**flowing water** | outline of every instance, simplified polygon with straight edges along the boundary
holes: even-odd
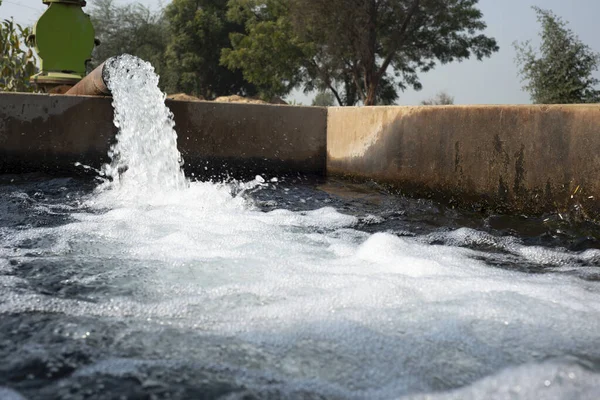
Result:
[[[138,399],[393,399],[600,399],[600,247],[593,237],[522,217],[510,228],[500,227],[502,216],[484,219],[440,207],[433,203],[390,196],[372,188],[337,182],[295,182],[259,177],[250,182],[190,182],[183,176],[173,123],[151,66],[128,56],[115,60],[109,69],[119,136],[100,184],[35,176],[0,176],[0,399]]]

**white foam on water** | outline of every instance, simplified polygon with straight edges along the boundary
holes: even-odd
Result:
[[[386,233],[369,234],[352,229],[358,220],[329,208],[306,212],[277,211],[260,212],[245,198],[232,196],[230,186],[192,182],[187,190],[158,192],[151,198],[130,200],[126,205],[121,198],[94,193],[87,203],[104,211],[74,213],[75,222],[60,227],[31,229],[14,234],[10,240],[16,248],[21,240],[37,240],[38,248],[18,251],[13,257],[48,257],[66,260],[104,260],[114,265],[104,273],[81,278],[80,284],[93,285],[96,281],[133,289],[133,294],[100,297],[96,303],[54,298],[22,290],[0,294],[0,313],[35,311],[58,312],[68,315],[126,319],[152,337],[152,324],[165,325],[203,335],[231,338],[236,343],[216,353],[209,353],[210,340],[198,348],[197,339],[177,339],[177,353],[168,356],[193,357],[214,363],[223,362],[300,381],[308,387],[337,388],[350,397],[383,399],[445,387],[457,387],[506,370],[506,375],[478,382],[471,393],[497,393],[499,399],[508,385],[524,387],[526,379],[545,376],[547,367],[535,367],[546,358],[568,355],[599,357],[600,301],[597,284],[559,275],[531,275],[491,268],[475,258],[481,253],[463,248],[423,244],[419,238],[402,238]],[[553,381],[553,393],[571,393],[572,381]],[[232,353],[240,347],[252,355],[238,360]],[[533,392],[525,390],[513,398],[534,399]],[[586,389],[597,388],[597,373],[587,372],[593,379]],[[520,368],[524,363],[534,370]]]
[[[565,361],[563,362],[546,362],[539,364],[529,364],[501,372],[497,374],[483,379],[467,387],[445,393],[411,396],[403,397],[404,400],[474,400],[478,399],[503,400],[524,398],[533,399],[558,400],[566,399],[597,400],[599,395],[600,377],[580,365]]]
[[[431,234],[423,238],[425,242],[430,242],[441,241],[447,245],[460,247],[477,246],[486,246],[491,249],[495,249],[509,254],[515,256],[524,261],[533,263],[542,267],[551,268],[557,271],[571,271],[575,267],[581,271],[580,264],[587,264],[600,266],[600,250],[596,249],[591,249],[578,253],[568,252],[564,249],[558,248],[549,248],[538,246],[524,246],[518,238],[510,236],[499,237],[483,232],[468,228],[461,228],[450,232],[440,232]],[[594,272],[594,267],[588,268],[589,272]]]
[[[3,254],[22,260],[40,257],[61,261],[63,266],[76,261],[104,263],[106,270],[94,275],[74,276],[68,284],[102,285],[130,289],[129,294],[99,295],[94,302],[45,296],[26,289],[0,291],[0,313],[39,311],[129,320],[123,338],[135,330],[145,332],[144,344],[171,359],[197,359],[207,363],[233,365],[244,370],[269,374],[317,391],[342,393],[347,398],[389,399],[408,394],[429,393],[418,398],[495,398],[536,399],[549,392],[548,398],[589,398],[590,393],[599,394],[599,375],[564,357],[600,359],[600,294],[598,284],[560,275],[534,275],[491,268],[478,259],[483,253],[458,247],[467,241],[495,240],[480,232],[460,230],[445,235],[455,240],[454,245],[432,246],[418,238],[403,238],[387,233],[368,234],[354,229],[359,220],[330,208],[301,212],[282,210],[261,213],[242,193],[248,187],[186,181],[179,167],[172,124],[169,112],[155,110],[165,98],[145,87],[143,101],[128,88],[156,84],[150,71],[140,82],[136,73],[120,71],[113,86],[121,140],[112,153],[120,155],[105,170],[113,180],[100,187],[66,226],[22,230],[3,237]],[[507,239],[505,245],[528,259],[545,257],[542,249],[531,249]],[[188,333],[177,337],[175,345],[169,347],[158,333],[163,325]],[[146,140],[145,132],[150,132],[151,149],[135,141]],[[24,241],[37,243],[32,249],[17,249]],[[436,388],[463,388],[436,394]],[[227,338],[226,344],[215,344],[214,338]],[[153,150],[158,144],[167,146],[162,153]],[[265,183],[257,178],[250,186]]]
[[[70,315],[124,318],[139,322],[141,330],[149,321],[209,335],[237,338],[256,353],[258,367],[292,378],[337,385],[360,398],[386,398],[412,391],[429,390],[437,381],[452,386],[470,382],[499,370],[556,354],[578,354],[599,357],[598,342],[600,302],[596,287],[587,287],[576,280],[552,275],[535,276],[492,269],[470,258],[473,251],[442,246],[431,246],[383,233],[368,236],[336,227],[338,214],[327,210],[317,233],[314,216],[276,212],[262,213],[233,200],[208,205],[205,197],[189,197],[188,202],[180,201],[155,206],[137,204],[111,210],[103,214],[78,214],[78,221],[66,226],[27,232],[27,237],[50,234],[60,242],[40,251],[40,256],[116,260],[119,266],[107,274],[84,278],[86,284],[108,279],[111,285],[136,288],[138,294],[103,298],[97,303],[59,299],[21,291],[1,294],[0,312],[47,311]],[[180,357],[205,355],[192,338],[178,342]],[[493,381],[482,381],[483,390],[504,390]],[[189,190],[203,188],[214,194],[216,187],[202,184]],[[229,360],[243,365],[255,363],[250,360]],[[516,369],[512,373],[519,377],[525,370]],[[532,399],[526,390],[519,398]],[[220,353],[211,362],[222,361]]]

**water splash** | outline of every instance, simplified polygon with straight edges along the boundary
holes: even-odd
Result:
[[[180,190],[189,186],[182,169],[182,157],[177,148],[177,137],[173,115],[165,104],[165,94],[161,92],[158,86],[159,78],[151,64],[131,55],[123,55],[108,60],[105,65],[104,78],[113,96],[114,122],[119,129],[116,139],[117,143],[113,145],[109,153],[112,162],[103,167],[103,172],[110,180],[103,186],[138,195],[152,193],[157,190],[164,191]]]

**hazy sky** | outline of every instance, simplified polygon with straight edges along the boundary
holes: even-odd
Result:
[[[600,0],[480,0],[479,4],[488,27],[486,34],[496,38],[501,50],[490,58],[480,62],[473,60],[441,66],[421,77],[424,88],[419,92],[410,90],[400,94],[399,104],[406,105],[417,104],[422,100],[434,95],[442,89],[454,96],[457,104],[484,104],[529,103],[529,95],[521,90],[521,84],[514,61],[515,52],[512,45],[515,40],[520,41],[531,39],[537,41],[539,29],[534,11],[530,7],[534,5],[552,10],[569,22],[569,26],[582,40],[596,51],[600,51],[600,40],[598,24],[598,17],[600,13]],[[13,16],[18,23],[33,24],[45,9],[42,0],[4,0],[0,10],[0,19]],[[145,0],[138,0],[143,4],[154,7],[169,1]],[[311,96],[307,97],[300,93],[293,96],[299,101],[309,105]],[[117,0],[117,3],[133,2],[136,0]],[[91,3],[95,0],[87,0]]]

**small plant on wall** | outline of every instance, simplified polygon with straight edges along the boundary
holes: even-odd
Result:
[[[5,19],[0,24],[0,91],[25,92],[34,91],[35,88],[29,83],[29,78],[36,73],[37,69],[36,65],[37,61],[33,53],[32,49],[27,46],[27,39],[31,34],[31,29],[27,27],[23,27],[12,20]]]

